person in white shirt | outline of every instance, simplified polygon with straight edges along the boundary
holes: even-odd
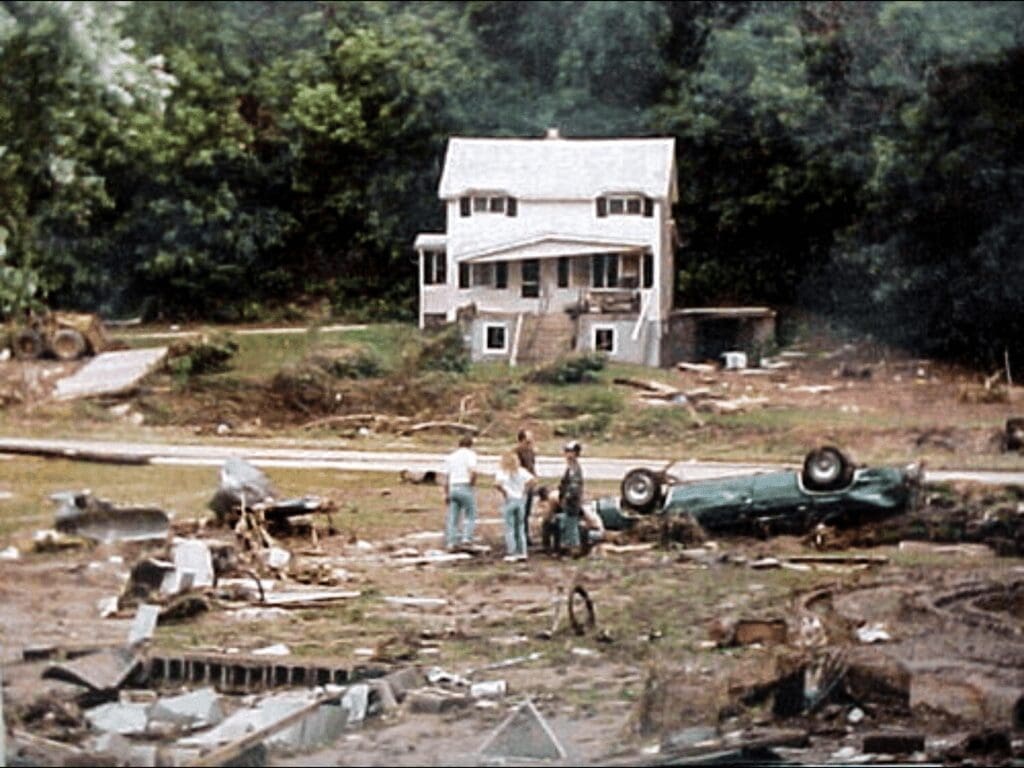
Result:
[[[476,521],[477,511],[474,487],[476,480],[477,455],[472,449],[473,439],[469,436],[463,436],[459,442],[459,447],[446,457],[444,471],[446,475],[445,500],[447,507],[447,514],[445,526],[445,544],[449,550],[454,549],[458,544],[471,545]],[[457,539],[460,517],[462,521],[462,531],[461,542]]]
[[[505,523],[505,540],[507,553],[506,560],[515,560],[526,559],[527,549],[525,523],[525,500],[530,491],[535,480],[535,476],[522,466],[515,450],[501,455],[499,469],[495,475],[495,484],[504,499],[502,510]]]

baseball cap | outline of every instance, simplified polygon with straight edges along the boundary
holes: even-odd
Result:
[[[579,455],[582,449],[581,444],[577,441],[573,440],[566,443],[563,447],[563,451],[567,452],[571,452]]]

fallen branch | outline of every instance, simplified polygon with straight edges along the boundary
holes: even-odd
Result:
[[[428,421],[413,425],[402,430],[399,434],[408,435],[427,430],[436,429],[443,429],[458,432],[465,434],[476,435],[480,432],[480,428],[474,425],[447,421]]]
[[[341,424],[365,422],[383,423],[407,423],[412,420],[408,417],[396,416],[381,414],[366,413],[360,414],[340,415],[318,418],[301,425],[301,429],[309,429],[336,424]]]
[[[14,445],[0,443],[0,453],[12,454],[90,462],[125,465],[145,465],[150,463],[152,454],[144,454],[113,453],[65,448],[49,448]]]
[[[657,396],[669,399],[677,395],[681,394],[678,388],[653,380],[643,380],[623,377],[613,379],[614,384],[642,389],[647,392],[655,393]]]

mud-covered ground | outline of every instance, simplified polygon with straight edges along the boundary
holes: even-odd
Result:
[[[271,757],[275,764],[436,765],[481,763],[480,748],[490,732],[524,699],[531,698],[563,742],[569,763],[642,764],[735,748],[759,740],[777,755],[800,762],[956,759],[995,763],[1023,754],[1019,728],[1024,725],[1024,560],[1003,542],[1000,556],[977,535],[993,519],[1001,519],[998,540],[1013,539],[1020,508],[1016,491],[964,487],[931,489],[925,509],[891,524],[878,546],[850,548],[850,542],[866,543],[878,530],[760,540],[718,539],[698,547],[622,541],[576,561],[533,553],[525,564],[502,561],[500,521],[486,512],[477,531],[493,552],[450,564],[416,564],[415,558],[440,545],[436,516],[418,512],[401,513],[401,535],[323,535],[316,546],[307,538],[280,539],[294,555],[283,583],[316,582],[361,593],[338,606],[244,617],[218,599],[205,614],[159,626],[150,652],[246,652],[282,642],[298,657],[326,657],[390,669],[438,667],[474,681],[505,680],[505,697],[475,701],[439,714],[414,711],[409,699],[351,729],[329,748],[309,754]],[[130,566],[143,555],[164,555],[163,548],[106,545],[0,561],[5,710],[9,725],[52,739],[81,743],[86,732],[76,720],[74,687],[39,679],[45,663],[20,663],[25,646],[121,643],[131,622],[131,608],[112,618],[100,619],[96,601],[120,593]],[[578,635],[567,623],[564,607],[572,586],[583,585],[594,603],[597,623]],[[436,489],[402,485],[386,488],[387,504],[410,510]],[[900,732],[900,751],[867,756],[873,734]],[[232,532],[213,528],[202,535],[230,541]],[[524,657],[521,662],[488,670],[482,667]],[[419,605],[389,598],[429,598]]]

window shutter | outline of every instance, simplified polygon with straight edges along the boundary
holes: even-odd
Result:
[[[506,215],[510,217],[517,217],[517,199],[513,197],[508,197],[506,204]]]
[[[495,288],[500,289],[505,289],[508,285],[508,262],[497,262],[495,265]]]
[[[607,217],[607,199],[604,197],[598,197],[596,200],[596,213],[597,217]]]
[[[643,201],[643,217],[653,217],[654,211],[654,203],[653,198],[645,197]]]
[[[470,286],[470,266],[466,263],[459,263],[459,275],[458,280],[460,289],[468,289]]]
[[[459,203],[460,201],[460,217],[469,217],[471,214],[471,199],[468,197],[461,197]]]

